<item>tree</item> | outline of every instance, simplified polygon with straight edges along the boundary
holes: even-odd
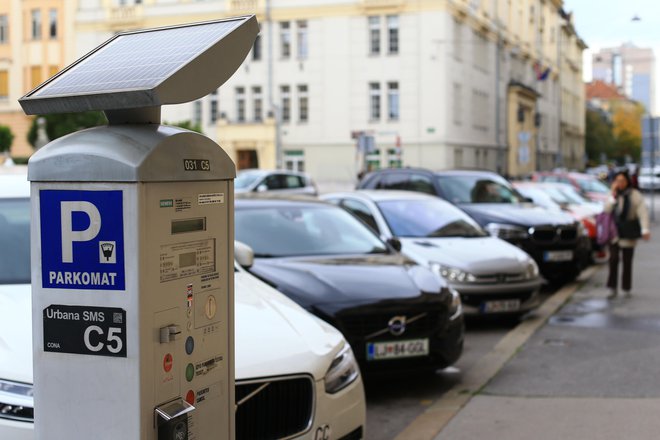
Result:
[[[0,153],[10,151],[11,146],[13,142],[14,135],[9,127],[4,125],[0,125]]]
[[[51,141],[58,138],[73,132],[86,128],[107,124],[107,120],[103,112],[97,111],[92,111],[88,112],[74,113],[51,114],[42,116],[46,121],[46,133]],[[37,122],[38,116],[33,119],[32,124],[28,132],[27,137],[28,142],[34,147],[37,136]]]
[[[640,104],[633,101],[623,101],[616,103],[613,107],[612,112],[613,133],[616,140],[615,145],[615,150],[612,157],[619,159],[623,159],[627,156],[632,157],[635,162],[639,160],[641,152],[641,123],[644,112],[644,107]]]
[[[601,111],[588,109],[586,113],[586,120],[585,147],[590,162],[595,163],[600,163],[603,154],[607,157],[612,157],[615,151],[615,139],[612,126],[606,113]]]
[[[189,120],[184,120],[186,121],[173,122],[171,123],[166,121],[162,124],[166,125],[175,126],[203,134],[202,127],[201,129],[201,124],[198,123],[194,124]]]

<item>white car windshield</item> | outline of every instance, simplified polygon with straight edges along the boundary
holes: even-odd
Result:
[[[30,256],[30,199],[0,199],[0,284],[29,284],[31,267]]]
[[[387,246],[364,225],[350,214],[339,208],[331,206],[282,206],[239,209],[235,210],[235,231],[236,239],[249,245],[254,251],[256,257],[276,257],[318,255],[388,253]]]
[[[377,203],[393,234],[398,237],[483,237],[487,235],[473,219],[458,209],[449,204],[434,200],[394,200]]]
[[[248,188],[255,183],[254,182],[263,177],[263,173],[256,171],[258,172],[243,172],[239,173],[234,181],[234,186],[238,189],[243,189]]]

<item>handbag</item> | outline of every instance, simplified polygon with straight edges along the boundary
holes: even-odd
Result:
[[[597,244],[601,246],[613,242],[618,236],[618,229],[615,223],[614,216],[611,212],[600,212],[596,217],[597,236],[596,239]]]
[[[617,222],[617,228],[619,237],[623,239],[637,239],[642,236],[641,229],[641,225],[638,218],[633,220],[625,220]]]

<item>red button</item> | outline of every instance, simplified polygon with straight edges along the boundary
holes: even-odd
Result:
[[[185,399],[189,404],[194,405],[195,401],[195,394],[193,390],[189,390],[186,395],[186,397]]]
[[[173,358],[171,354],[167,353],[164,358],[163,361],[163,367],[165,372],[170,372],[173,366]]]

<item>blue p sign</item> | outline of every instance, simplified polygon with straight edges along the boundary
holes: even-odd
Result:
[[[43,288],[102,290],[125,290],[122,192],[117,190],[106,191],[56,190],[40,190],[42,280]]]

